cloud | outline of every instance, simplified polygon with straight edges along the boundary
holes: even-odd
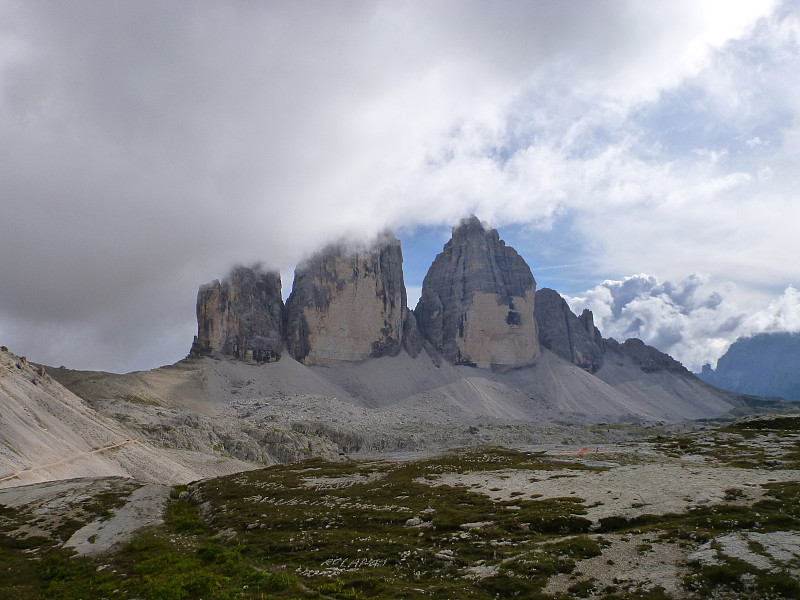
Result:
[[[781,296],[771,301],[766,307],[747,318],[744,329],[749,335],[766,332],[772,333],[777,332],[795,332],[800,331],[800,291],[789,285]]]
[[[781,296],[752,312],[744,311],[737,301],[737,286],[730,282],[718,283],[706,275],[692,274],[676,282],[660,282],[654,275],[638,274],[619,280],[607,280],[578,296],[566,298],[573,311],[579,314],[585,307],[593,311],[596,324],[605,337],[612,337],[620,341],[633,337],[638,338],[681,361],[690,370],[699,371],[703,364],[709,363],[715,366],[717,360],[737,338],[765,332],[800,331],[800,292],[793,287],[788,287]]]
[[[142,368],[181,358],[191,340],[196,285],[223,275],[235,263],[263,262],[287,273],[307,254],[344,234],[366,238],[388,227],[410,231],[419,226],[450,224],[471,211],[495,225],[527,224],[533,234],[568,221],[581,251],[554,264],[590,263],[601,278],[645,270],[670,280],[697,269],[752,287],[795,281],[794,268],[768,258],[800,250],[790,223],[800,217],[788,194],[794,194],[798,145],[797,10],[795,3],[757,2],[493,2],[224,2],[13,2],[0,4],[0,185],[0,334],[8,345],[44,362],[113,369]],[[69,340],[77,330],[84,332],[80,352]]]

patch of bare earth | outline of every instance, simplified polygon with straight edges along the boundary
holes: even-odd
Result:
[[[587,518],[596,523],[601,519],[613,516],[631,518],[647,514],[681,513],[694,507],[723,502],[727,489],[738,488],[750,502],[762,496],[760,485],[769,482],[800,481],[800,471],[794,470],[765,471],[698,464],[675,460],[668,462],[659,462],[611,467],[604,470],[580,470],[576,469],[542,470],[511,469],[500,471],[483,471],[441,474],[427,483],[444,485],[463,486],[486,495],[497,501],[505,501],[520,497],[548,498],[571,497],[582,498],[587,508]]]
[[[685,572],[686,552],[675,543],[669,542],[659,542],[654,535],[605,535],[601,537],[610,544],[604,548],[602,555],[579,561],[573,574],[559,574],[552,576],[544,590],[548,594],[567,593],[570,586],[584,580],[591,580],[596,591],[608,593],[623,591],[636,591],[644,594],[658,587],[663,588],[666,593],[675,598],[685,598],[685,593],[681,585],[681,579]]]
[[[570,497],[582,500],[588,518],[598,527],[602,518],[614,517],[635,518],[646,514],[663,515],[672,513],[681,514],[730,500],[731,490],[735,491],[737,503],[750,504],[764,498],[764,484],[776,482],[792,482],[800,480],[800,470],[734,468],[700,457],[678,459],[656,454],[637,459],[633,454],[621,453],[609,462],[600,463],[580,457],[558,459],[560,469],[506,469],[494,471],[473,471],[445,473],[425,481],[431,485],[463,486],[501,503],[521,498],[544,499]],[[633,534],[605,534],[599,536],[605,543],[601,555],[578,561],[573,573],[552,575],[544,591],[549,594],[571,594],[576,589],[590,589],[593,595],[634,592],[645,595],[659,588],[674,599],[688,597],[682,582],[691,562],[719,565],[726,556],[740,559],[759,569],[771,570],[788,568],[793,576],[800,577],[800,535],[796,532],[774,532],[770,533],[738,532],[719,537],[702,546],[691,542],[663,540],[656,532]],[[477,579],[493,575],[492,567],[479,566],[469,571],[466,576]],[[595,469],[576,468],[563,462],[594,466],[605,465]]]
[[[13,537],[22,539],[31,537],[58,538],[65,529],[74,530],[68,539],[61,537],[59,544],[66,548],[74,549],[79,555],[96,555],[107,551],[117,544],[128,540],[141,528],[161,523],[170,488],[160,484],[139,482],[127,478],[111,477],[107,478],[79,478],[14,487],[0,490],[0,504],[20,509],[30,516],[14,530],[7,532]]]
[[[146,484],[132,492],[123,506],[111,511],[111,516],[105,519],[95,519],[74,533],[66,543],[65,547],[74,548],[79,555],[96,555],[107,551],[117,544],[126,541],[139,529],[163,522],[163,514],[170,488],[163,485],[150,483]]]

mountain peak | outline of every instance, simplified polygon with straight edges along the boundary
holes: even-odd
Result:
[[[528,266],[514,249],[506,246],[496,230],[489,228],[474,215],[463,220],[454,228],[452,237],[437,256],[424,279],[421,298],[415,312],[419,327],[424,337],[451,363],[481,366],[517,366],[534,363],[540,354],[533,308],[536,283]]]
[[[462,232],[477,231],[487,231],[491,229],[486,222],[481,221],[476,215],[473,214],[469,216],[462,218],[457,225],[452,228],[452,234],[454,236]]]

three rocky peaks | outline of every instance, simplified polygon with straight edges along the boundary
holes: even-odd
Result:
[[[600,368],[606,349],[625,351],[643,368],[683,369],[677,362],[634,339],[622,345],[603,339],[594,325],[590,310],[576,317],[558,293],[549,289],[537,290],[531,270],[519,254],[501,240],[498,233],[473,216],[461,221],[425,276],[420,301],[413,311],[408,308],[402,268],[402,254],[399,240],[391,233],[384,233],[371,246],[355,247],[342,243],[330,245],[296,267],[292,292],[284,306],[279,273],[237,266],[225,279],[201,286],[197,299],[198,331],[190,355],[231,357],[258,362],[277,362],[284,351],[305,365],[327,365],[397,355],[403,350],[415,358],[424,350],[433,360],[484,368],[511,368],[536,364],[543,347],[593,374]]]

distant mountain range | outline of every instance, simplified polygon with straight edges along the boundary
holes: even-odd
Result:
[[[711,369],[710,365],[705,365],[698,375],[701,379],[715,386],[735,392],[770,397],[779,397],[790,400],[800,401],[800,333],[784,333],[761,333],[752,337],[738,339],[719,360],[716,369]]]

